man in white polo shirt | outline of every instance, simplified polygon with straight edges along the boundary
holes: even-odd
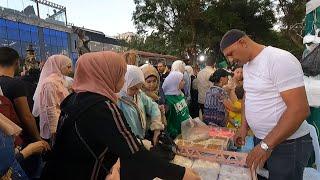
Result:
[[[304,85],[302,68],[298,60],[290,53],[284,50],[259,44],[250,39],[245,33],[239,30],[234,29],[227,32],[223,37],[220,44],[221,50],[227,59],[234,63],[243,64],[243,71],[245,96],[243,105],[242,122],[238,137],[236,139],[238,144],[242,145],[250,127],[255,136],[255,148],[248,154],[247,161],[247,166],[252,167],[263,166],[266,161],[269,172],[269,178],[272,180],[302,180],[304,168],[306,166],[312,151],[312,141],[309,132],[308,124],[305,120],[309,114],[309,109]]]

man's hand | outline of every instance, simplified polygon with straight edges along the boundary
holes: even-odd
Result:
[[[165,114],[165,106],[164,105],[160,105],[158,106],[161,113],[164,114]]]
[[[238,147],[245,145],[245,139],[247,135],[248,129],[245,127],[241,126],[235,136],[234,140],[236,144],[236,146],[240,146]]]
[[[22,154],[24,158],[26,158],[34,154],[40,154],[49,150],[50,150],[50,148],[49,144],[45,141],[41,141],[43,140],[39,141],[38,141],[30,144],[25,147],[21,152],[21,154]]]
[[[260,144],[256,145],[258,146],[253,147],[255,148],[248,154],[246,161],[248,167],[253,169],[256,170],[258,166],[261,168],[263,167],[266,161],[270,156],[271,154],[271,150],[270,152],[268,151],[263,150],[260,146]]]
[[[120,180],[120,160],[118,159],[116,163],[115,163],[111,169],[109,174],[107,176],[105,180]]]

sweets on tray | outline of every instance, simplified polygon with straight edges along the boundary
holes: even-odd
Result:
[[[209,135],[213,137],[221,137],[228,138],[230,139],[234,137],[235,133],[235,131],[231,129],[219,127],[212,127],[209,132]]]
[[[229,140],[225,138],[211,138],[206,140],[200,141],[192,141],[184,140],[180,139],[176,140],[176,144],[180,147],[186,146],[187,147],[191,147],[202,148],[214,150],[223,150],[227,149]]]
[[[227,148],[228,144],[228,139],[216,138],[212,138],[204,141],[199,142],[200,144],[204,144],[205,146],[205,148],[215,150],[223,150]]]
[[[187,168],[191,168],[192,164],[193,164],[193,160],[190,159],[182,156],[176,155],[172,162],[173,163]]]
[[[193,142],[191,141],[180,139],[176,139],[175,142],[178,146],[192,146],[193,144]]]

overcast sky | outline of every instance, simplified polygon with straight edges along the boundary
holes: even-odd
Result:
[[[76,26],[84,27],[86,28],[104,32],[108,36],[112,36],[116,35],[120,33],[131,32],[136,32],[132,19],[132,14],[135,8],[133,0],[49,0],[49,1],[65,6],[67,9],[67,18],[69,23],[72,23]],[[27,6],[35,3],[28,0],[0,0],[0,6],[7,7],[21,11],[23,9]],[[52,9],[46,8],[42,8],[43,14],[47,11],[52,13]]]

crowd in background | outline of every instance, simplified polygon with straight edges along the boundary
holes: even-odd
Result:
[[[8,47],[0,47],[0,85],[2,92],[1,98],[12,104],[8,118],[22,128],[22,133],[13,138],[13,134],[9,134],[0,127],[1,139],[7,143],[6,148],[2,148],[0,153],[7,162],[0,165],[0,177],[9,176],[15,176],[24,179],[32,178],[53,179],[100,179],[121,177],[125,179],[152,179],[156,177],[164,179],[186,179],[191,180],[200,178],[190,169],[172,164],[160,157],[155,149],[159,143],[159,138],[165,134],[174,139],[181,134],[181,122],[198,117],[209,126],[239,128],[242,123],[242,102],[244,98],[243,79],[243,67],[236,65],[225,69],[217,67],[215,56],[209,54],[206,60],[206,67],[199,71],[193,67],[180,60],[175,61],[169,68],[164,61],[155,65],[147,64],[138,67],[137,56],[132,50],[122,54],[108,51],[87,53],[79,57],[76,66],[72,69],[72,61],[66,55],[54,55],[49,57],[42,66],[36,60],[31,58],[26,61],[23,72],[20,77],[14,77],[19,65],[19,54],[14,50]],[[75,71],[73,79],[67,76]]]

